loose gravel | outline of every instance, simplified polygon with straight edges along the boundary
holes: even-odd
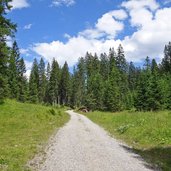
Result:
[[[50,143],[46,150],[46,154],[45,161],[41,164],[37,170],[42,171],[151,171],[150,167],[144,162],[140,156],[131,152],[122,146],[126,146],[122,143],[115,139],[109,136],[107,132],[84,116],[76,113],[72,111],[66,111],[71,117],[70,121],[62,128],[61,128],[53,138]]]

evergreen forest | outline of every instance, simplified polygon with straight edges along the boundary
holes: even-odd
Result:
[[[40,61],[34,58],[31,73],[28,79],[26,76],[26,68],[24,60],[20,54],[19,48],[15,39],[15,33],[18,26],[6,17],[7,11],[12,8],[8,4],[11,0],[2,0],[0,3],[0,82],[0,101],[2,104],[5,98],[15,99],[22,102],[38,103],[50,105],[65,105],[74,108],[85,107],[91,110],[113,111],[111,112],[127,110],[150,111],[162,110],[171,108],[171,42],[165,45],[163,54],[163,58],[161,62],[157,64],[156,60],[149,57],[144,57],[144,64],[140,66],[136,66],[133,62],[128,62],[124,53],[124,49],[121,44],[117,47],[110,47],[108,54],[104,53],[98,55],[87,52],[84,57],[80,57],[72,72],[71,73],[67,63],[67,60],[63,66],[59,65],[55,58],[50,63],[46,63],[42,57]],[[7,46],[8,37],[11,37],[13,41],[12,47]]]

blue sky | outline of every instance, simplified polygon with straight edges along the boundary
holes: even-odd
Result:
[[[94,53],[95,51],[99,54],[102,52],[108,52],[109,47],[117,47],[120,43],[124,46],[126,57],[128,61],[133,61],[140,64],[147,55],[161,61],[164,45],[171,41],[171,23],[169,23],[171,14],[171,0],[165,0],[161,1],[157,0],[88,0],[12,0],[13,10],[9,12],[8,17],[19,26],[16,34],[16,38],[21,51],[21,55],[25,58],[27,66],[28,72],[30,71],[32,59],[36,57],[38,58],[42,57],[47,61],[51,61],[54,56],[61,66],[66,60],[71,68],[74,65],[79,57],[84,55],[87,51]]]

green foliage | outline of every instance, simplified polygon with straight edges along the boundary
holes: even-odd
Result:
[[[26,169],[26,165],[28,161],[33,158],[35,154],[42,151],[50,136],[58,128],[62,126],[69,120],[69,116],[64,112],[64,108],[56,109],[51,107],[47,107],[39,105],[23,103],[19,103],[13,100],[6,100],[5,103],[0,106],[0,131],[1,129],[0,138],[0,170],[9,171],[22,171]],[[54,115],[49,113],[50,110],[53,110]]]
[[[37,82],[39,83],[38,88],[38,92],[39,102],[42,103],[44,101],[46,89],[46,83],[45,68],[45,64],[43,59],[42,57],[38,66],[39,81]]]
[[[67,62],[66,61],[63,67],[61,72],[61,76],[59,88],[60,100],[60,104],[65,105],[69,104],[69,100],[70,100],[69,98],[71,93],[70,76],[69,70]]]
[[[39,102],[38,101],[38,93],[39,81],[39,77],[38,64],[36,59],[34,59],[34,60],[30,76],[29,81],[29,98],[30,102],[35,103]]]
[[[53,109],[51,109],[49,110],[50,114],[55,115],[56,115],[56,111]]]
[[[50,73],[49,88],[49,95],[48,93],[49,99],[49,103],[55,105],[59,103],[59,89],[60,73],[60,69],[57,61],[54,59],[52,63],[51,74]]]
[[[8,10],[10,10],[9,2],[11,2],[11,0],[5,0],[0,1],[0,102],[3,102],[4,98],[8,95],[8,81],[7,70],[8,62],[9,58],[10,50],[6,43],[8,41],[6,40],[8,36],[13,36],[16,29],[16,25],[11,22],[11,20],[7,19],[6,16]]]
[[[171,111],[147,112],[134,112],[126,111],[117,113],[101,112],[96,111],[92,112],[86,114],[86,116],[106,129],[112,135],[118,138],[123,140],[133,148],[127,150],[134,150],[138,153],[142,155],[145,159],[151,163],[154,163],[154,165],[158,165],[162,170],[169,170],[171,167],[171,158],[170,160],[171,150],[170,146],[171,142]]]

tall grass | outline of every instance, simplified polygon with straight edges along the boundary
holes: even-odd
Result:
[[[127,111],[116,113],[101,112],[95,111],[97,112],[88,113],[87,116],[93,121],[97,123],[103,127],[112,135],[124,141],[132,147],[135,151],[139,153],[148,160],[160,166],[163,170],[167,170],[171,169],[171,111],[149,112],[129,112]]]
[[[52,109],[51,107],[47,107],[39,105],[20,103],[11,100],[7,100],[4,104],[0,105],[0,170],[6,171],[19,171],[28,170],[25,166],[28,160],[32,158],[38,151],[40,151],[42,146],[46,143],[48,139],[55,129],[61,127],[64,123],[68,121],[69,117],[62,109]]]

